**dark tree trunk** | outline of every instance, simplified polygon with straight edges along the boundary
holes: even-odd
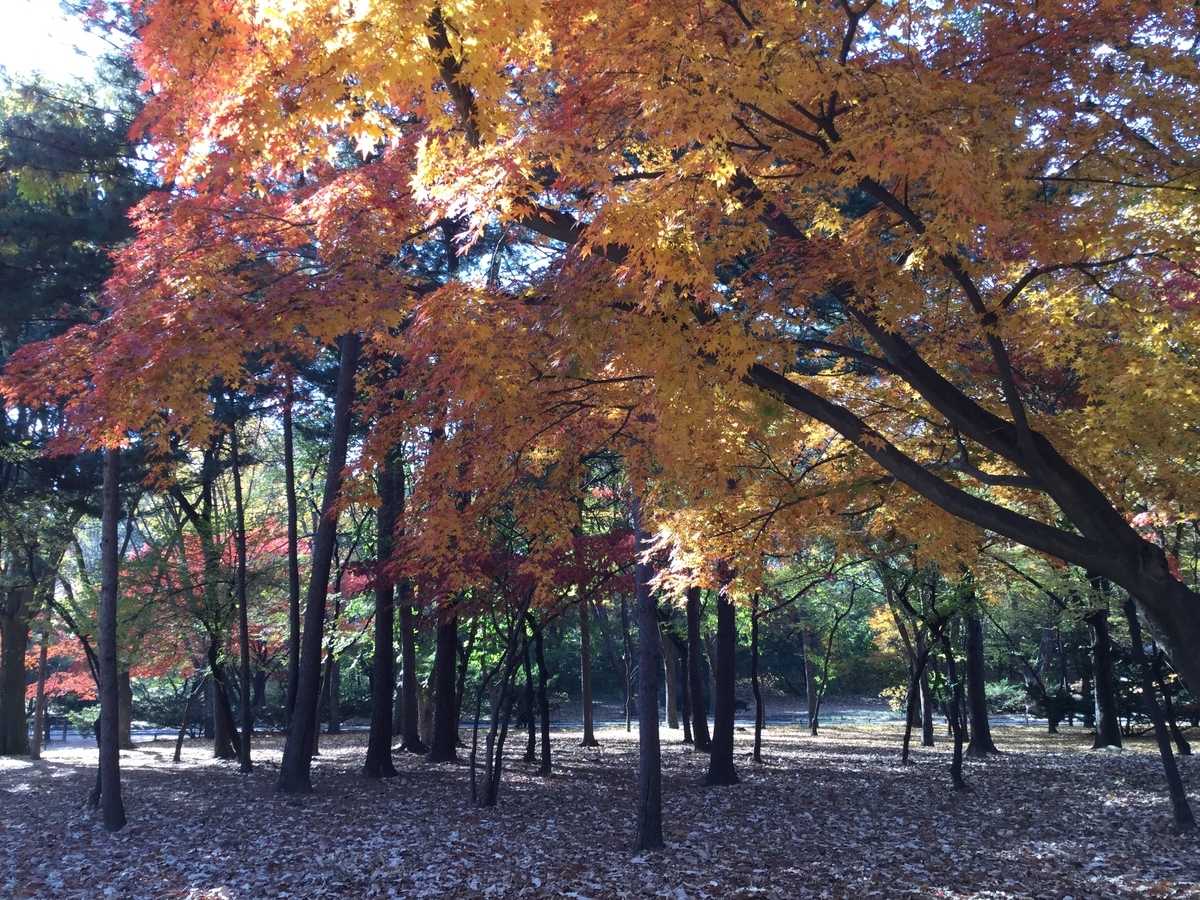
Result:
[[[965,753],[971,756],[982,756],[999,752],[991,737],[985,690],[985,667],[982,622],[978,616],[966,616],[966,664],[967,698],[970,722],[970,739]]]
[[[934,723],[935,707],[928,671],[926,670],[921,677],[920,681],[921,701],[921,720],[922,732],[921,747],[935,747],[935,727]]]
[[[1172,696],[1172,689],[1164,670],[1164,655],[1159,648],[1154,655],[1152,665],[1154,675],[1163,699],[1163,710],[1170,733],[1180,756],[1192,756],[1190,744],[1184,737],[1178,726]]]
[[[817,678],[817,662],[814,658],[815,648],[815,637],[811,631],[804,629],[801,633],[801,642],[803,653],[806,683],[807,717],[811,736],[817,736],[819,728],[819,716],[822,697]]]
[[[716,692],[714,699],[714,723],[709,766],[705,783],[710,786],[739,784],[733,761],[734,742],[735,692],[736,667],[735,662],[736,632],[736,615],[732,600],[724,595],[717,597],[717,635]]]
[[[348,333],[342,340],[328,468],[323,495],[321,516],[313,543],[312,567],[306,603],[296,698],[276,788],[281,792],[308,793],[312,791],[310,772],[320,688],[324,618],[337,529],[337,506],[348,447],[355,376],[358,358],[359,337]]]
[[[370,729],[363,773],[370,778],[388,778],[397,776],[391,754],[392,732],[392,695],[395,677],[394,605],[396,592],[394,582],[388,573],[397,521],[404,491],[403,461],[394,450],[378,472],[378,489],[380,504],[377,513],[377,565],[374,594],[374,652],[371,687],[371,710]]]
[[[756,593],[752,598],[751,633],[751,681],[755,704],[755,721],[753,755],[753,762],[761,763],[761,755],[762,733],[765,722],[765,706],[759,678],[759,599]]]
[[[104,450],[101,541],[101,580],[98,631],[100,722],[99,778],[101,787],[101,803],[104,827],[109,832],[119,831],[126,825],[126,819],[122,798],[120,774],[118,711],[119,703],[117,637],[117,613],[119,586],[118,521],[120,517],[119,484],[120,479],[119,450],[114,447]]]
[[[247,541],[244,502],[242,490],[241,467],[236,421],[231,432],[231,459],[234,493],[235,520],[236,574],[235,594],[237,603],[240,653],[240,693],[241,732],[239,750],[239,769],[243,774],[252,771],[251,747],[253,727],[251,695],[250,648],[249,642],[247,580]]]
[[[623,635],[624,665],[624,683],[626,731],[630,732],[632,728],[634,695],[633,682],[633,656],[632,639],[626,598],[621,596],[621,615]]]
[[[640,502],[635,500],[633,506],[636,555],[635,570],[639,638],[638,691],[639,741],[639,759],[635,849],[639,851],[659,850],[664,847],[661,801],[662,780],[658,701],[658,655],[659,649],[657,604],[650,587],[651,569],[643,558],[648,549],[648,539],[643,531]]]
[[[544,624],[536,628],[534,642],[536,663],[538,672],[537,696],[541,723],[541,748],[539,774],[546,776],[550,775],[552,770],[550,731],[550,710],[548,698],[548,672],[544,652]]]
[[[5,593],[3,603],[0,607],[0,755],[28,755],[30,751],[26,720],[25,697],[25,656],[29,640],[29,616],[34,600],[35,588],[32,584],[8,589]]]
[[[1132,658],[1139,671],[1141,678],[1143,698],[1146,711],[1152,723],[1172,804],[1176,829],[1182,831],[1196,830],[1196,823],[1188,802],[1185,789],[1172,752],[1169,732],[1161,709],[1156,701],[1153,675],[1144,651],[1140,626],[1134,601],[1130,598],[1124,602],[1124,611],[1128,622],[1131,639]]]
[[[404,580],[397,586],[400,608],[401,659],[402,664],[401,695],[399,703],[401,710],[401,746],[404,751],[416,754],[427,754],[428,750],[421,738],[418,697],[419,684],[416,663],[416,641],[415,616],[413,604],[413,588],[410,581]]]
[[[529,641],[525,641],[524,649],[522,655],[522,664],[524,676],[524,710],[527,729],[527,739],[524,762],[531,763],[537,760],[537,730],[534,713],[534,691]]]
[[[701,601],[701,589],[697,587],[687,588],[686,597],[687,641],[688,651],[687,657],[689,689],[692,713],[692,724],[695,750],[707,753],[711,748],[704,697],[704,678],[701,663],[700,607]]]
[[[1092,658],[1096,732],[1093,749],[1099,749],[1107,746],[1122,747],[1122,740],[1115,692],[1112,680],[1112,656],[1107,607],[1089,613],[1085,619],[1092,635]]]
[[[215,712],[217,708],[215,690],[212,685],[211,670],[202,683],[202,703],[203,707],[202,738],[215,741],[217,732],[216,727],[217,716]]]
[[[950,692],[950,698],[948,716],[954,743],[951,770],[952,787],[956,791],[966,790],[967,786],[963,776],[963,753],[965,738],[962,714],[963,696],[963,688],[954,658],[952,646],[948,636],[943,634],[943,644],[946,655],[946,663]]]
[[[688,649],[685,641],[678,634],[668,630],[667,634],[677,656],[676,676],[678,680],[679,713],[683,732],[683,743],[694,747],[694,739],[691,727],[691,714],[692,710],[690,696],[688,670]]]
[[[902,749],[902,763],[909,762],[909,748],[911,732],[919,706],[922,707],[922,734],[929,733],[929,745],[921,741],[924,746],[933,746],[933,722],[931,697],[927,707],[923,691],[928,691],[927,667],[931,649],[923,636],[923,629],[918,627],[914,644],[915,658],[912,662],[912,671],[906,706],[906,724]]]
[[[428,757],[431,762],[445,762],[457,759],[458,730],[459,720],[455,688],[456,660],[458,644],[457,627],[457,614],[444,614],[437,626],[433,679],[433,733]]]
[[[581,664],[581,678],[583,733],[580,746],[591,747],[599,746],[594,733],[591,673],[590,630],[588,601],[585,597],[579,604],[580,616]]]
[[[340,711],[341,675],[340,660],[335,656],[331,658],[330,677],[330,687],[328,697],[327,713],[328,717],[327,734],[340,734]]]
[[[677,712],[678,704],[674,651],[665,633],[665,624],[660,621],[660,640],[664,665],[665,701],[667,717],[667,728],[672,729],[678,729],[679,725]]]
[[[180,763],[183,743],[186,735],[191,711],[196,698],[203,695],[209,682],[209,675],[203,675],[199,684],[187,695],[180,729],[176,741],[173,760]]]
[[[48,722],[44,722],[46,702],[45,691],[48,663],[48,642],[52,619],[52,610],[50,600],[53,595],[53,583],[51,583],[44,606],[43,623],[38,644],[39,650],[38,654],[39,658],[34,707],[34,723],[32,739],[30,745],[30,756],[35,759],[40,759],[44,736],[45,743],[49,743]]]
[[[301,594],[299,564],[298,511],[295,478],[293,421],[292,408],[292,383],[289,375],[287,393],[283,413],[283,427],[285,478],[285,490],[287,509],[287,533],[288,605],[288,650],[287,687],[284,716],[284,727],[289,728],[294,708],[299,678],[299,660],[301,645]]]
[[[311,748],[311,754],[315,756],[319,755],[320,733],[320,722],[322,715],[328,704],[334,663],[332,647],[326,651],[317,705],[311,732],[312,741]]]
[[[132,707],[133,695],[130,671],[126,669],[117,674],[118,690],[118,737],[120,749],[129,750],[135,749],[132,738]]]
[[[213,756],[220,759],[234,759],[239,757],[240,744],[230,705],[227,680],[224,667],[220,660],[220,639],[216,634],[209,632],[208,658],[210,677],[213,689],[213,718],[214,722],[213,739],[214,743]]]

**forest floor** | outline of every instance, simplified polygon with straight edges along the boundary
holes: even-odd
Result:
[[[0,759],[0,898],[187,898],[191,900],[334,897],[758,898],[1068,898],[1200,897],[1200,837],[1174,834],[1159,761],[1144,738],[1122,752],[1089,752],[1090,736],[1076,728],[1056,737],[1026,726],[993,729],[1003,755],[966,763],[967,793],[949,791],[949,745],[914,750],[912,765],[899,764],[900,725],[829,725],[814,739],[792,726],[766,730],[761,764],[750,761],[751,731],[738,727],[736,753],[741,785],[705,788],[706,757],[690,751],[663,729],[663,814],[667,849],[654,853],[632,852],[637,750],[636,729],[602,728],[599,749],[580,748],[578,731],[555,731],[553,776],[538,777],[535,766],[511,759],[525,744],[512,733],[500,802],[494,809],[475,808],[468,801],[466,763],[431,765],[417,757],[395,754],[401,777],[379,782],[360,777],[366,733],[323,736],[321,754],[314,762],[312,796],[273,793],[283,744],[279,736],[254,736],[255,771],[242,777],[234,763],[212,760],[208,742],[189,741],[181,764],[172,763],[173,742],[153,740],[121,754],[127,828],[110,836],[83,804],[94,778],[95,750],[72,747],[47,753],[44,760]],[[1180,759],[1186,784],[1200,781],[1200,758]]]

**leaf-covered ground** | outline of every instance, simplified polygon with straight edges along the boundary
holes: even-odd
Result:
[[[109,836],[83,803],[94,776],[95,750],[58,750],[41,761],[0,759],[0,898],[544,897],[977,898],[1066,898],[1200,897],[1200,838],[1173,833],[1158,760],[1143,741],[1120,753],[1088,753],[1091,738],[1077,730],[1056,738],[1022,726],[994,729],[1003,756],[967,763],[968,793],[948,790],[948,747],[915,750],[913,765],[898,764],[899,726],[829,726],[815,739],[792,728],[768,728],[762,765],[749,761],[750,732],[738,728],[739,786],[705,788],[706,759],[677,743],[678,732],[663,731],[665,851],[651,854],[631,852],[637,734],[601,729],[599,750],[579,748],[577,731],[555,733],[554,775],[546,779],[510,756],[499,807],[477,809],[468,804],[465,764],[431,765],[416,757],[395,755],[402,777],[381,782],[359,776],[365,733],[325,737],[314,770],[315,795],[286,797],[272,793],[283,742],[277,737],[255,737],[255,772],[241,777],[232,763],[213,761],[205,742],[191,742],[181,765],[171,762],[172,742],[160,740],[121,754],[128,828]],[[1184,780],[1194,788],[1200,772],[1194,758],[1183,758]]]

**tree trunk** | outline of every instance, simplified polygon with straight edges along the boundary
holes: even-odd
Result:
[[[935,728],[934,723],[935,707],[932,689],[930,683],[928,671],[926,669],[920,680],[921,702],[921,720],[922,732],[921,747],[935,747]]]
[[[457,632],[457,614],[444,614],[437,626],[433,679],[433,733],[428,757],[431,762],[444,762],[457,760],[457,753],[459,716],[456,703],[455,676],[458,639]]]
[[[204,693],[209,681],[209,676],[203,675],[199,684],[187,695],[180,729],[176,741],[173,760],[180,763],[183,743],[186,735],[190,713],[196,698]]]
[[[621,596],[621,614],[623,635],[624,667],[625,717],[626,731],[631,732],[632,726],[634,695],[633,696],[633,656],[632,639],[626,598]]]
[[[524,709],[527,731],[527,741],[524,762],[531,763],[537,760],[537,730],[535,722],[534,709],[535,704],[529,641],[525,641],[522,657],[522,664],[524,675]]]
[[[656,850],[664,848],[661,802],[662,777],[658,701],[658,625],[657,604],[650,587],[651,569],[643,557],[648,550],[648,539],[642,529],[642,513],[640,503],[636,498],[633,502],[633,514],[635,538],[635,571],[639,640],[639,657],[638,672],[639,758],[635,850],[642,851]]]
[[[1089,613],[1085,618],[1091,632],[1092,640],[1093,690],[1095,699],[1096,731],[1093,749],[1099,749],[1107,746],[1122,747],[1122,740],[1116,698],[1112,680],[1112,656],[1107,607]]]
[[[328,467],[322,503],[322,512],[313,543],[311,574],[306,602],[296,697],[276,787],[277,792],[312,793],[310,771],[320,685],[325,610],[337,528],[337,508],[348,447],[355,376],[360,338],[354,334],[347,334],[342,339]]]
[[[402,668],[401,691],[401,746],[404,751],[416,754],[425,754],[429,751],[421,737],[419,705],[418,700],[419,685],[416,661],[416,639],[412,584],[406,579],[397,586],[400,605],[400,623]]]
[[[706,783],[710,786],[739,784],[733,761],[734,742],[735,694],[736,664],[735,658],[736,636],[736,613],[731,599],[722,594],[717,601],[717,636],[716,693],[714,699],[714,721],[709,764]]]
[[[0,609],[0,755],[28,755],[30,751],[27,729],[25,699],[25,659],[29,638],[29,614],[34,600],[35,590],[32,584],[7,589]]]
[[[110,832],[120,831],[126,823],[120,780],[118,657],[117,648],[117,611],[119,590],[118,521],[120,517],[119,484],[120,480],[119,449],[109,448],[104,451],[101,540],[101,583],[98,620],[99,696],[101,707],[99,769],[103,821],[105,829]]]
[[[1163,663],[1164,655],[1160,648],[1154,655],[1152,669],[1163,699],[1163,710],[1170,733],[1180,756],[1192,756],[1190,744],[1184,737],[1178,725],[1173,703],[1171,687],[1163,670]]]
[[[208,659],[212,685],[214,707],[213,754],[216,759],[233,759],[239,756],[239,745],[228,694],[228,686],[224,668],[220,661],[219,655],[220,645],[218,636],[210,631],[209,636]]]
[[[580,618],[581,664],[581,678],[583,733],[580,746],[591,747],[599,746],[594,733],[592,689],[591,678],[590,630],[588,601],[585,597],[579,604]]]
[[[318,695],[318,700],[311,731],[312,742],[311,747],[311,754],[315,756],[319,755],[320,729],[320,721],[322,713],[329,703],[331,679],[335,662],[332,647],[326,651],[320,688]]]
[[[759,677],[759,598],[755,593],[752,598],[751,627],[751,681],[755,704],[755,721],[753,755],[753,762],[761,763],[761,755],[762,733],[765,722],[765,707]]]
[[[398,776],[391,757],[392,730],[392,697],[395,675],[394,605],[396,592],[394,582],[388,573],[398,516],[403,502],[397,493],[404,490],[402,460],[394,450],[378,472],[378,491],[380,503],[377,513],[377,557],[374,594],[374,652],[371,687],[371,713],[368,743],[363,772],[367,778],[385,778]]]
[[[667,634],[677,656],[676,676],[678,680],[679,713],[683,732],[683,743],[694,747],[694,739],[691,727],[691,714],[692,710],[689,687],[688,649],[685,641],[678,635],[668,630]]]
[[[552,770],[550,731],[550,710],[548,698],[548,673],[544,653],[544,623],[536,628],[534,637],[535,657],[538,674],[537,696],[539,707],[541,726],[541,748],[539,774],[545,776],[550,775]]]
[[[296,494],[292,402],[292,383],[289,375],[286,399],[283,412],[283,427],[285,478],[285,489],[287,512],[287,533],[288,605],[288,648],[287,687],[284,716],[284,728],[290,727],[299,681],[299,660],[301,645],[301,626],[298,519],[298,507]]]
[[[236,421],[231,432],[231,460],[234,494],[235,521],[236,573],[235,592],[238,616],[240,663],[240,694],[241,732],[239,750],[239,772],[246,773],[252,771],[251,749],[253,726],[251,696],[251,681],[247,583],[247,545],[245,513],[241,474],[241,464]]]
[[[1152,723],[1172,804],[1176,829],[1180,831],[1191,831],[1196,829],[1196,823],[1188,802],[1185,789],[1171,749],[1171,741],[1163,714],[1156,700],[1153,675],[1144,651],[1140,626],[1134,601],[1130,598],[1124,602],[1124,611],[1128,622],[1131,638],[1132,660],[1139,670],[1145,709]]]
[[[949,714],[950,725],[954,741],[951,769],[952,788],[957,791],[966,790],[967,786],[963,777],[963,764],[964,726],[961,712],[963,701],[963,688],[951,650],[947,647],[947,665],[951,688],[951,696]]]
[[[132,709],[133,693],[130,673],[128,668],[118,672],[117,678],[118,688],[118,737],[120,750],[130,750],[134,749],[132,737]]]
[[[660,622],[660,640],[664,664],[665,700],[667,719],[667,727],[673,730],[679,727],[677,711],[678,701],[676,679],[676,668],[673,650],[663,630],[663,623]]]
[[[327,710],[328,716],[327,734],[339,734],[341,717],[340,712],[341,675],[340,660],[334,655],[331,660],[330,681]]]
[[[804,629],[801,633],[801,641],[805,670],[808,725],[812,736],[817,736],[819,728],[819,715],[821,703],[821,693],[817,678],[817,664],[814,658],[815,646],[815,637],[811,631]]]
[[[985,690],[985,666],[982,621],[977,615],[966,616],[966,663],[967,699],[970,721],[970,739],[965,753],[971,756],[985,756],[991,753],[999,753],[991,737]]]
[[[701,663],[700,607],[701,601],[701,588],[691,586],[686,593],[686,604],[689,690],[692,707],[692,724],[695,750],[707,753],[711,748],[704,697],[704,680]]]
[[[30,746],[30,756],[35,759],[40,759],[43,740],[43,723],[45,716],[45,684],[47,675],[48,647],[52,612],[50,602],[53,592],[53,584],[51,584],[44,610],[43,624],[39,642],[39,661],[35,697],[33,734]]]

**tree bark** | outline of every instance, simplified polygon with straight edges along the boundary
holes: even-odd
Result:
[[[1085,618],[1091,632],[1092,640],[1093,690],[1095,699],[1096,731],[1093,749],[1099,749],[1107,746],[1122,747],[1122,740],[1115,692],[1112,680],[1112,654],[1107,607],[1089,613]]]
[[[550,710],[548,696],[548,672],[544,652],[544,623],[536,627],[534,641],[535,657],[538,674],[537,696],[540,715],[541,748],[539,770],[540,775],[547,776],[551,774],[552,768],[550,730]]]
[[[527,741],[524,761],[530,763],[537,760],[537,730],[534,709],[535,704],[529,641],[526,639],[522,655],[522,664],[524,675],[524,708],[527,730]]]
[[[674,650],[670,645],[664,631],[664,623],[660,622],[660,640],[664,665],[665,699],[667,718],[667,727],[673,730],[679,727],[677,710],[678,704]]]
[[[1156,701],[1153,675],[1143,648],[1141,630],[1135,605],[1131,597],[1124,602],[1124,611],[1128,622],[1131,639],[1132,658],[1139,671],[1145,708],[1152,723],[1173,808],[1175,826],[1180,831],[1191,831],[1196,829],[1196,823],[1188,802],[1185,789],[1171,747],[1171,740],[1162,710]]]
[[[706,784],[710,786],[739,784],[739,780],[733,762],[734,736],[736,663],[735,658],[736,636],[736,614],[732,599],[722,594],[717,600],[717,636],[716,691],[714,699],[714,722]]]
[[[341,670],[339,658],[335,655],[331,657],[330,672],[330,687],[326,706],[328,717],[326,734],[339,734],[341,718],[340,712]]]
[[[457,753],[459,716],[456,702],[455,675],[458,638],[457,633],[457,615],[452,612],[444,615],[437,625],[433,680],[433,732],[428,758],[432,762],[444,762],[457,760]]]
[[[397,587],[400,611],[401,659],[402,664],[401,691],[401,748],[406,752],[425,755],[429,751],[421,737],[418,696],[419,686],[416,662],[415,616],[413,604],[413,586],[406,578]]]
[[[657,603],[650,587],[651,569],[644,557],[648,550],[648,539],[642,529],[642,512],[640,502],[636,498],[633,502],[633,516],[635,539],[635,579],[637,603],[639,639],[638,690],[639,741],[639,760],[636,817],[635,849],[639,851],[659,850],[665,846],[663,835],[661,797],[662,780],[658,701],[658,626]]]
[[[581,653],[581,678],[583,733],[580,746],[594,747],[599,745],[594,733],[594,718],[591,677],[590,629],[588,602],[586,597],[579,602]]]
[[[363,775],[373,778],[395,777],[397,773],[392,760],[392,698],[395,676],[394,606],[396,590],[388,569],[391,558],[397,521],[402,501],[397,492],[404,490],[402,468],[403,462],[394,449],[378,472],[378,491],[380,503],[377,513],[377,558],[374,595],[374,654],[371,685],[372,691],[370,728]]]
[[[103,825],[108,832],[117,832],[125,826],[126,820],[121,791],[120,770],[117,629],[117,612],[119,588],[118,523],[120,516],[119,484],[120,480],[119,449],[109,448],[104,451],[101,539],[101,580],[98,629],[100,732],[99,768]]]
[[[286,741],[276,791],[303,793],[312,793],[310,771],[320,685],[325,609],[337,527],[337,502],[340,495],[349,439],[354,384],[359,352],[359,337],[348,333],[342,339],[329,458],[322,504],[322,512],[313,543],[312,569],[306,601],[296,699]]]
[[[688,670],[689,690],[692,707],[692,725],[695,750],[707,753],[711,748],[704,697],[704,680],[701,662],[702,641],[700,633],[700,615],[701,591],[700,587],[691,587],[686,590],[686,606],[688,661]]]
[[[220,661],[220,637],[210,631],[209,636],[208,659],[213,691],[214,715],[213,754],[216,759],[234,759],[240,756],[240,743],[233,717],[228,692],[228,685],[224,667]]]
[[[5,592],[3,604],[0,608],[0,755],[28,755],[30,751],[25,708],[25,656],[29,639],[29,614],[34,600],[35,590],[33,584],[10,588]]]
[[[815,635],[809,630],[804,628],[801,632],[801,642],[805,671],[808,725],[812,736],[817,736],[819,728],[819,715],[822,697],[817,678],[817,664],[814,658],[815,646]]]
[[[985,690],[985,667],[982,622],[977,615],[966,616],[966,661],[967,699],[970,722],[970,739],[966,751],[968,756],[983,756],[999,752],[991,737]]]
[[[1170,733],[1180,756],[1192,756],[1190,745],[1179,728],[1173,704],[1171,687],[1163,670],[1163,662],[1164,654],[1159,650],[1154,654],[1152,666],[1155,680],[1159,687],[1163,700],[1163,710]]]

